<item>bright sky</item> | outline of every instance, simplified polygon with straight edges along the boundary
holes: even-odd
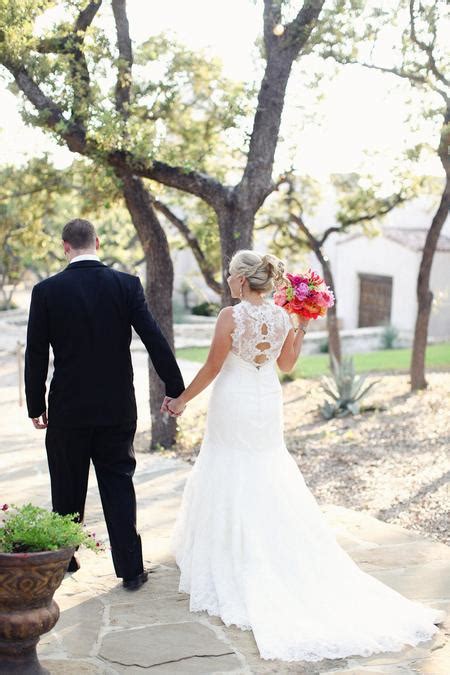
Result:
[[[391,159],[405,147],[417,142],[419,137],[407,136],[405,123],[407,84],[399,82],[397,78],[354,67],[346,67],[330,84],[326,83],[325,99],[320,105],[314,120],[305,124],[297,103],[307,103],[308,91],[294,72],[290,82],[281,134],[284,140],[280,145],[275,169],[281,171],[289,166],[292,158],[295,168],[323,181],[329,173],[358,170],[364,159],[364,151],[378,152],[378,157],[371,160],[370,169],[384,178]],[[251,0],[229,0],[225,3],[218,0],[167,0],[157,3],[157,10],[152,12],[148,3],[137,0],[128,0],[131,37],[138,43],[152,34],[169,31],[190,47],[207,49],[222,60],[225,72],[229,77],[251,80],[255,77],[254,60],[254,42],[261,30],[261,8]],[[51,151],[58,165],[67,164],[73,157],[68,151],[60,147],[41,131],[25,127],[17,111],[17,100],[0,83],[0,146],[2,162],[22,163],[27,157],[40,154],[45,150]],[[432,158],[421,166],[422,172],[442,176],[442,170],[437,158]],[[430,125],[427,141],[435,144]]]

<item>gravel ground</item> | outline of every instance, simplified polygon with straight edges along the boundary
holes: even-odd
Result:
[[[317,381],[299,380],[283,385],[286,440],[289,449],[297,461],[306,482],[319,503],[331,503],[367,512],[380,519],[419,532],[424,536],[450,545],[450,372],[436,372],[428,374],[429,389],[410,395],[407,375],[377,375],[381,380],[364,401],[365,405],[376,407],[376,412],[365,412],[357,416],[328,421],[324,421],[317,409],[324,396]],[[199,399],[190,403],[185,414],[180,420],[180,439],[175,454],[193,462],[198,451],[204,426],[207,396],[203,394]]]

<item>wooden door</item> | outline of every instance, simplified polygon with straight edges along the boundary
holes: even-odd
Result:
[[[359,274],[359,283],[360,287],[359,300],[359,310],[358,327],[380,326],[389,324],[391,316],[392,292],[392,287],[393,281],[392,277],[386,276],[366,274]]]

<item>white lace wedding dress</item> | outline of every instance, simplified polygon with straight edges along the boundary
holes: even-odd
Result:
[[[187,481],[172,537],[172,549],[181,572],[179,590],[190,594],[190,611],[203,610],[245,630],[252,630],[262,659],[314,661],[357,655],[367,656],[377,652],[396,651],[429,639],[439,630],[434,624],[444,620],[445,613],[410,600],[363,571],[340,546],[285,444],[283,436],[282,394],[275,363],[291,324],[289,315],[267,299],[261,306],[244,301],[234,307],[233,346],[213,386],[208,409],[206,431],[199,455]]]

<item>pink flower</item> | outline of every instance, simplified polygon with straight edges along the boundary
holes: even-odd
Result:
[[[324,291],[319,294],[319,296],[316,301],[319,306],[325,308],[327,308],[333,306],[334,302],[334,298],[332,292],[330,292]]]
[[[286,304],[287,300],[286,294],[286,290],[287,289],[284,288],[280,289],[274,293],[274,301],[276,305],[282,306]]]
[[[309,288],[307,284],[303,282],[302,282],[297,285],[296,285],[294,293],[295,293],[295,297],[299,300],[303,300],[307,297],[309,290]]]
[[[308,283],[308,279],[305,276],[301,275],[293,275],[288,273],[286,276],[291,282],[294,286],[296,286],[301,283]]]

